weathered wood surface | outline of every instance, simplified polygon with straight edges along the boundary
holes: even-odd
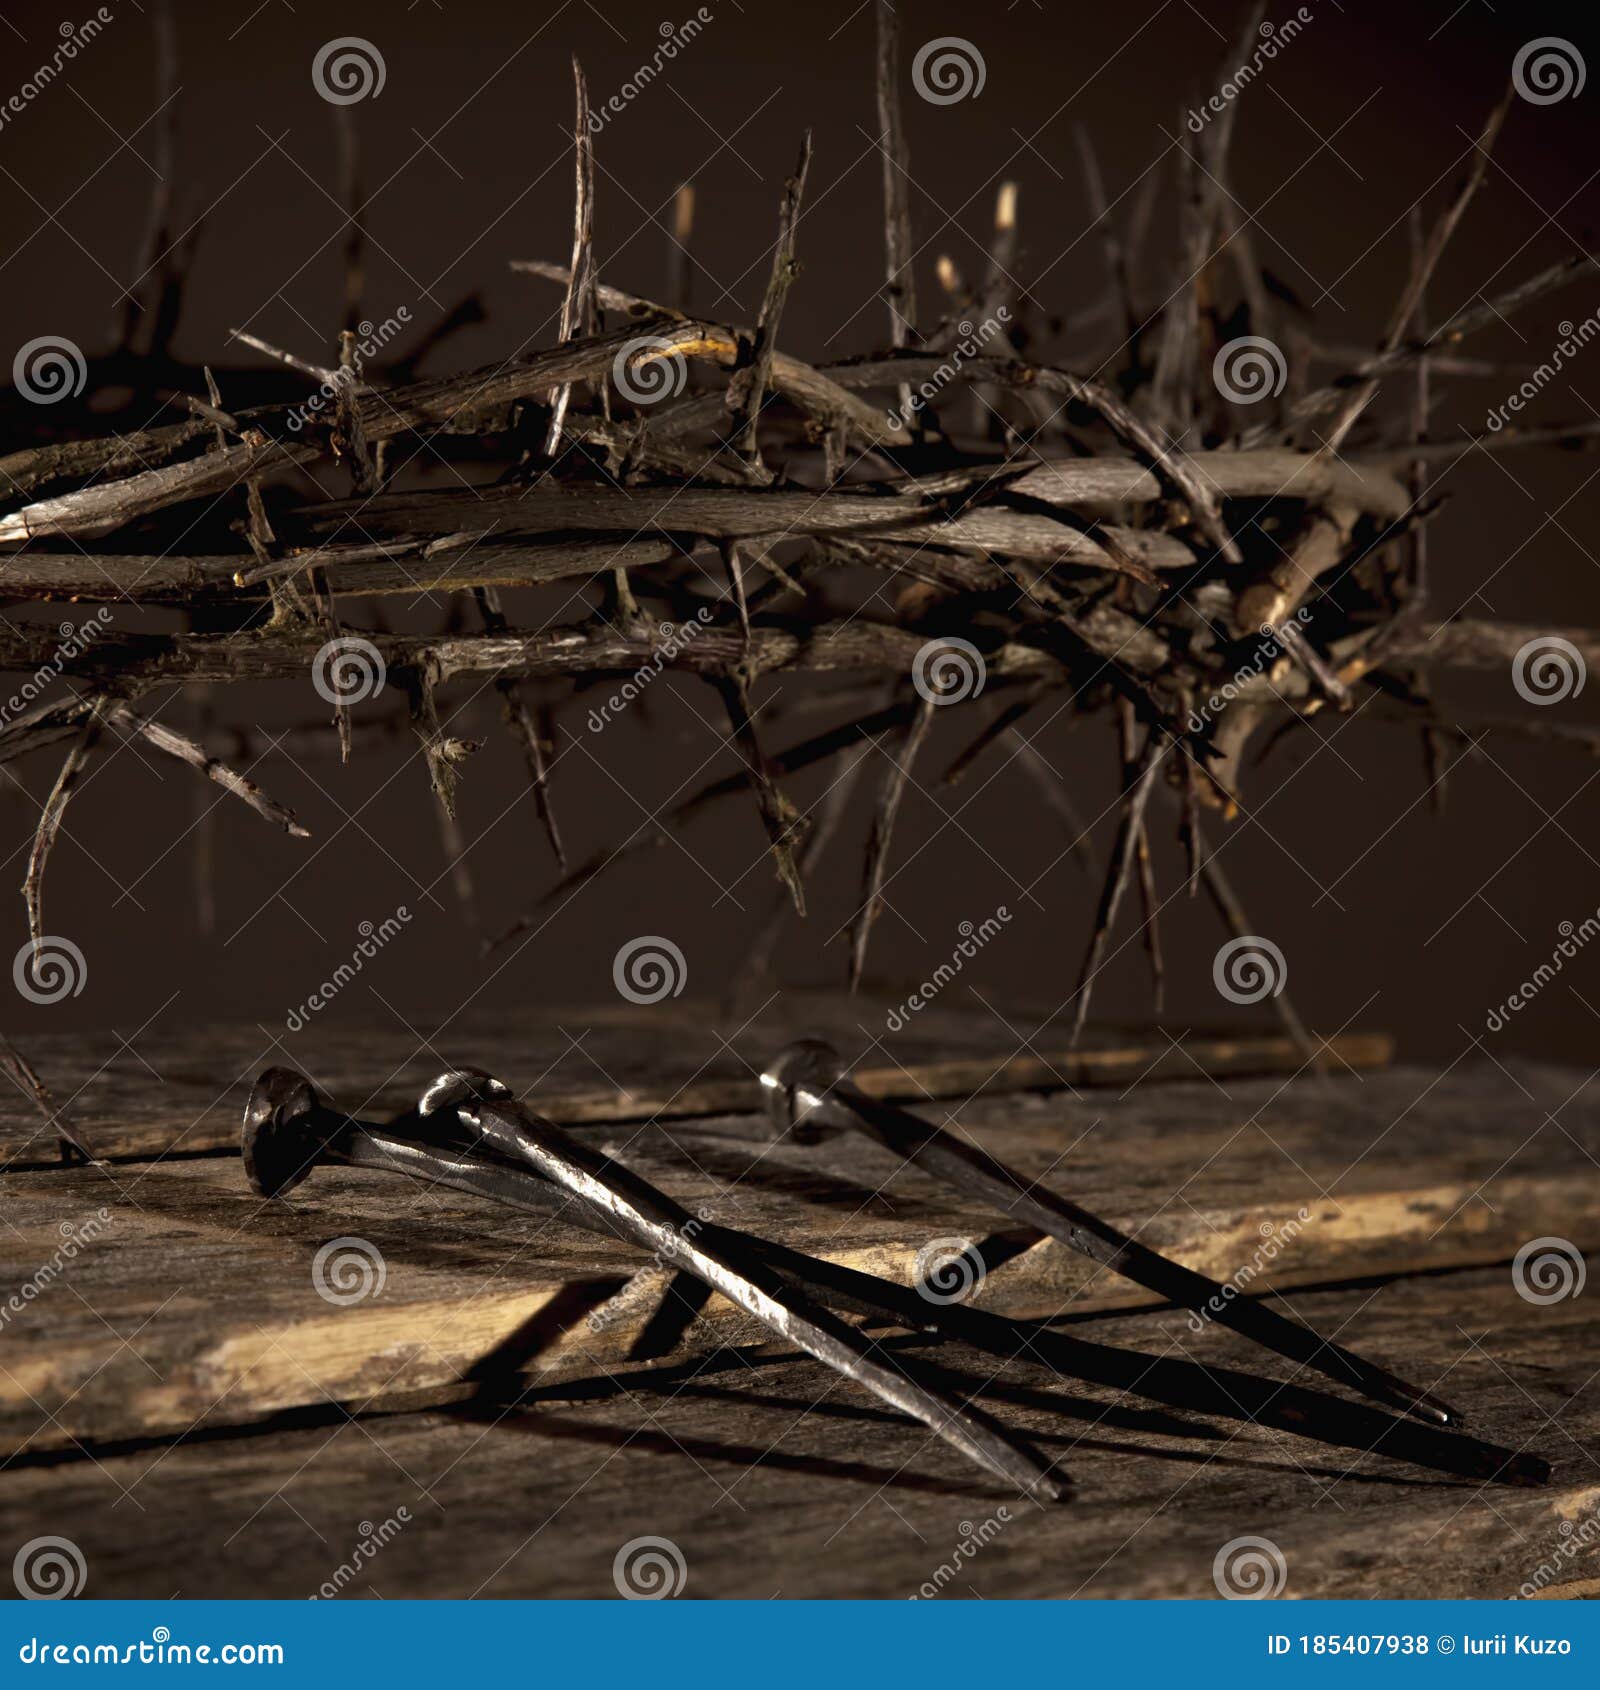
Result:
[[[763,1337],[719,1299],[683,1299],[669,1270],[575,1229],[391,1178],[323,1169],[286,1202],[263,1203],[250,1194],[234,1156],[8,1173],[1,1254],[8,1293],[37,1280],[68,1229],[106,1208],[106,1230],[10,1315],[0,1336],[0,1451],[26,1452],[239,1425],[334,1403],[360,1409],[457,1399],[475,1389],[639,1374]],[[1461,1067],[1443,1076],[1405,1069],[1334,1080],[1205,1080],[1112,1093],[990,1096],[929,1112],[951,1118],[1029,1176],[1042,1177],[1148,1242],[1224,1281],[1245,1273],[1254,1292],[1509,1259],[1524,1240],[1555,1233],[1586,1249],[1600,1245],[1600,1089],[1566,1069]],[[976,1240],[989,1270],[976,1300],[997,1312],[1036,1319],[1148,1304],[1149,1296],[1051,1241],[1015,1228],[852,1137],[815,1149],[769,1140],[758,1116],[581,1127],[697,1212],[910,1284],[918,1252],[937,1239]],[[343,1306],[319,1293],[313,1267],[323,1245],[354,1236],[383,1258],[382,1292]],[[1357,1324],[1342,1339],[1404,1374],[1416,1369]]]
[[[622,1003],[559,1014],[474,1014],[445,1023],[421,1014],[409,1027],[310,1022],[294,1033],[281,1024],[152,1030],[131,1049],[115,1033],[29,1035],[25,1051],[72,1121],[102,1157],[148,1157],[232,1149],[250,1084],[263,1067],[277,1063],[298,1067],[352,1113],[392,1113],[412,1104],[421,1085],[450,1062],[478,1065],[536,1092],[539,1106],[555,1120],[573,1122],[693,1115],[756,1106],[761,1064],[801,1031],[832,1039],[875,1092],[905,1098],[1100,1084],[1123,1086],[1141,1078],[1297,1072],[1305,1060],[1289,1040],[1273,1032],[1199,1033],[1174,1044],[1161,1037],[1100,1035],[1070,1053],[1060,1026],[1022,1043],[1038,1023],[1008,1012],[1008,1019],[930,1006],[893,1033],[885,1026],[893,1003],[786,992],[781,1003],[749,1018],[686,999],[641,1006]],[[0,1083],[0,1170],[56,1162],[56,1138],[20,1091]],[[1391,1043],[1379,1035],[1347,1035],[1331,1041],[1328,1060],[1337,1067],[1365,1068],[1388,1060]]]
[[[1173,1413],[1117,1391],[1061,1379],[1025,1357],[1007,1365],[946,1347],[940,1357],[1075,1476],[1077,1500],[1045,1510],[1008,1495],[943,1445],[809,1362],[757,1366],[738,1356],[670,1378],[637,1379],[605,1397],[372,1417],[220,1441],[197,1439],[61,1462],[11,1462],[0,1476],[0,1548],[45,1532],[70,1537],[87,1558],[87,1596],[311,1595],[326,1585],[352,1596],[612,1597],[617,1552],[640,1537],[667,1539],[683,1557],[686,1597],[1211,1596],[1217,1552],[1239,1537],[1266,1538],[1283,1555],[1285,1597],[1511,1597],[1551,1567],[1550,1592],[1582,1593],[1600,1572],[1592,1544],[1600,1511],[1600,1308],[1592,1294],[1541,1307],[1522,1301],[1503,1267],[1294,1297],[1293,1306],[1316,1324],[1407,1362],[1469,1408],[1484,1437],[1549,1455],[1557,1469],[1548,1488],[1518,1489],[1454,1480],[1384,1456],[1326,1448],[1249,1421]],[[1157,1355],[1195,1347],[1181,1314],[1100,1316],[1074,1324],[1076,1335]],[[1219,1359],[1254,1368],[1252,1349],[1219,1333]]]

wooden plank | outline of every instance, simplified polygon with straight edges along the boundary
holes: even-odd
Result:
[[[684,1562],[686,1597],[1212,1597],[1217,1554],[1240,1537],[1266,1539],[1282,1557],[1284,1597],[1491,1597],[1592,1588],[1600,1507],[1600,1306],[1591,1295],[1539,1307],[1520,1300],[1503,1268],[1295,1297],[1295,1305],[1324,1329],[1356,1330],[1468,1405],[1483,1437],[1550,1455],[1556,1478],[1543,1490],[1477,1485],[1384,1457],[1323,1447],[1251,1422],[1179,1414],[1108,1389],[1060,1379],[1026,1357],[1004,1366],[962,1351],[940,1351],[953,1370],[982,1390],[982,1403],[1055,1455],[1078,1484],[1076,1501],[1044,1510],[1007,1493],[938,1442],[808,1361],[754,1367],[740,1360],[674,1380],[638,1380],[604,1398],[365,1419],[220,1441],[194,1440],[86,1459],[10,1464],[0,1488],[0,1541],[9,1546],[43,1533],[68,1537],[85,1553],[89,1597],[368,1596],[611,1597],[617,1554],[642,1536],[667,1540]],[[1079,1334],[1153,1354],[1198,1352],[1182,1316],[1142,1314],[1083,1321]],[[1250,1349],[1216,1333],[1216,1358],[1251,1366]]]
[[[1174,1042],[1159,1034],[1106,1034],[1070,1053],[1060,1029],[1038,1033],[1024,1010],[995,1014],[930,1006],[894,1033],[887,1024],[892,1004],[825,994],[786,994],[752,1019],[688,1000],[590,1007],[565,1014],[479,1013],[444,1024],[420,1016],[414,1025],[311,1022],[295,1033],[275,1026],[175,1027],[152,1031],[130,1047],[113,1033],[30,1035],[25,1052],[99,1156],[128,1159],[233,1149],[249,1085],[265,1066],[284,1063],[306,1072],[345,1109],[388,1115],[408,1106],[428,1079],[449,1063],[476,1065],[535,1090],[541,1109],[563,1123],[686,1117],[758,1106],[760,1067],[801,1031],[833,1040],[874,1092],[904,1098],[1081,1086],[1116,1086],[1207,1072],[1221,1077],[1297,1072],[1305,1059],[1288,1039],[1272,1033],[1197,1031]],[[0,1085],[0,1170],[57,1164],[56,1138],[15,1088]],[[1387,1062],[1392,1043],[1381,1035],[1357,1033],[1330,1042],[1333,1064],[1358,1070]]]
[[[283,1203],[252,1197],[233,1157],[8,1174],[3,1256],[9,1315],[0,1338],[0,1450],[28,1451],[251,1422],[306,1406],[448,1399],[483,1384],[630,1375],[761,1340],[764,1332],[716,1298],[686,1311],[669,1270],[574,1229],[390,1178],[324,1169]],[[1043,1177],[1167,1253],[1251,1292],[1506,1259],[1527,1239],[1557,1233],[1585,1249],[1600,1244],[1600,1087],[1575,1071],[1531,1066],[1429,1072],[1405,1069],[1305,1086],[1258,1080],[1137,1087],[1122,1095],[981,1097],[952,1111],[957,1122],[1030,1177]],[[581,1129],[699,1213],[909,1284],[920,1252],[934,1240],[976,1240],[988,1269],[976,1301],[1001,1313],[1040,1318],[1149,1304],[1148,1295],[1050,1240],[1020,1232],[851,1136],[816,1149],[770,1140],[760,1118],[728,1116]],[[352,1236],[383,1262],[382,1292],[344,1305],[318,1291],[315,1264],[325,1245]],[[61,1264],[62,1229],[87,1226],[104,1207],[99,1235]],[[1369,1349],[1359,1329],[1344,1341]]]

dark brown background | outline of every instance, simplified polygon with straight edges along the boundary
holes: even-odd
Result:
[[[341,281],[332,112],[311,89],[311,57],[331,35],[370,37],[388,64],[383,96],[355,108],[374,197],[366,311],[379,320],[405,304],[418,322],[480,289],[490,320],[452,343],[453,360],[484,363],[553,333],[554,289],[507,270],[513,257],[564,258],[570,230],[569,54],[579,53],[599,102],[653,52],[666,11],[636,4],[211,4],[179,3],[184,140],[180,192],[207,221],[178,350],[227,363],[231,325],[322,360],[338,321]],[[245,1015],[281,1031],[285,1014],[352,951],[356,924],[407,904],[417,918],[325,1017],[448,1012],[471,999],[530,1005],[610,998],[612,954],[635,934],[666,934],[687,954],[690,991],[716,995],[773,890],[753,806],[723,812],[572,900],[529,940],[484,966],[454,904],[422,768],[397,750],[303,768],[275,759],[255,772],[315,833],[309,844],[275,834],[236,804],[220,806],[218,930],[200,932],[192,900],[194,777],[125,751],[105,761],[75,801],[48,883],[47,927],[78,942],[90,962],[83,996],[45,1010],[8,999],[11,1030]],[[1227,860],[1260,929],[1286,952],[1291,990],[1313,1026],[1387,1025],[1417,1054],[1448,1062],[1556,942],[1556,925],[1600,906],[1597,768],[1582,757],[1498,739],[1454,772],[1444,821],[1431,814],[1415,739],[1391,726],[1323,719],[1259,770]],[[598,139],[601,276],[648,295],[665,288],[670,200],[685,177],[698,188],[696,308],[748,322],[761,298],[781,181],[808,122],[818,147],[784,335],[805,356],[843,356],[882,339],[881,220],[871,84],[872,10],[846,0],[803,6],[715,4],[713,21]],[[1236,135],[1236,186],[1262,250],[1332,339],[1371,344],[1404,278],[1406,209],[1419,197],[1436,212],[1524,40],[1556,32],[1576,41],[1600,76],[1600,30],[1562,6],[1310,0],[1315,19],[1249,94]],[[977,269],[997,181],[1020,182],[1024,275],[1056,310],[1087,306],[1101,287],[1071,127],[1089,126],[1114,198],[1168,151],[1182,109],[1211,91],[1232,6],[1141,1],[1106,8],[1019,0],[1009,7],[906,6],[907,50],[938,34],[970,37],[988,62],[981,98],[944,108],[907,96],[920,289],[929,299],[939,252]],[[145,216],[153,98],[149,20],[124,4],[104,36],[0,134],[4,351],[45,332],[103,345]],[[917,981],[951,952],[957,926],[1007,904],[1015,918],[964,977],[988,999],[1066,1000],[1096,891],[1014,768],[944,790],[933,779],[979,720],[943,721],[904,809],[874,970],[889,983]],[[1600,621],[1594,464],[1585,457],[1468,457],[1433,540],[1438,609],[1585,624]],[[1597,79],[1578,100],[1550,108],[1516,103],[1487,181],[1432,290],[1435,319],[1571,253],[1597,220]],[[582,745],[561,758],[555,789],[570,848],[579,858],[729,763],[705,689],[669,680],[598,739],[582,732],[589,699],[566,715]],[[473,729],[491,735],[464,780],[463,824],[486,926],[499,928],[554,878],[515,757],[483,699]],[[862,803],[779,954],[785,984],[840,980],[866,822]],[[1588,1059],[1600,1011],[1600,956],[1584,956],[1489,1046]],[[1202,908],[1169,907],[1170,1025],[1222,1020],[1209,973],[1220,934]],[[1106,726],[1056,726],[1040,740],[1108,845],[1112,750]],[[1567,322],[1600,310],[1600,272],[1478,344],[1485,355],[1538,363]],[[5,4],[6,82],[54,47],[57,5]],[[1600,348],[1540,399],[1543,419],[1600,413]],[[29,796],[5,801],[9,876],[20,886],[32,819],[54,768],[24,768]],[[1105,976],[1102,1013],[1144,1014],[1141,954],[1129,943]],[[240,715],[280,724],[319,712],[311,686],[236,697]],[[1477,428],[1506,383],[1460,382],[1437,428]],[[1483,710],[1527,713],[1498,675],[1445,696]],[[26,930],[18,896],[0,933],[7,963]],[[1595,684],[1560,719],[1592,719]],[[1163,841],[1163,885],[1175,884],[1179,858]]]

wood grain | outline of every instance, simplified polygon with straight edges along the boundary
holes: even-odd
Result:
[[[670,1539],[685,1561],[684,1597],[1213,1597],[1213,1562],[1224,1545],[1244,1535],[1268,1538],[1285,1560],[1284,1597],[1495,1597],[1516,1595],[1546,1564],[1557,1568],[1546,1594],[1582,1594],[1598,1573],[1594,1554],[1562,1557],[1561,1547],[1600,1510],[1600,1402],[1594,1298],[1530,1307],[1500,1268],[1294,1298],[1296,1308],[1326,1329],[1356,1330],[1378,1351],[1409,1355],[1469,1405],[1487,1437],[1544,1451],[1558,1463],[1554,1483],[1536,1491],[1453,1481],[1383,1457],[1328,1450],[1248,1422],[1185,1418],[1018,1360],[993,1379],[994,1363],[961,1352],[948,1360],[1002,1414],[1075,1474],[1078,1501],[1043,1511],[1004,1494],[947,1449],[809,1363],[759,1367],[740,1359],[592,1399],[360,1419],[218,1442],[200,1439],[59,1463],[11,1463],[0,1480],[0,1544],[48,1533],[69,1536],[86,1554],[89,1597],[309,1596],[331,1581],[352,1597],[612,1597],[617,1552],[645,1534]],[[1097,1340],[1154,1353],[1194,1346],[1180,1315],[1095,1318],[1079,1328]],[[1220,1358],[1252,1366],[1249,1350],[1218,1333]],[[388,1540],[369,1560],[355,1551],[373,1538]]]
[[[334,1403],[362,1409],[458,1397],[479,1388],[637,1375],[766,1338],[715,1297],[703,1302],[660,1266],[565,1225],[488,1208],[462,1196],[365,1174],[324,1169],[283,1203],[253,1198],[232,1156],[9,1174],[5,1258],[10,1290],[37,1276],[68,1228],[107,1208],[105,1232],[7,1321],[0,1359],[0,1449],[23,1452],[236,1425]],[[1527,1239],[1556,1233],[1585,1249],[1600,1244],[1600,1090],[1562,1069],[1457,1070],[1443,1077],[1405,1069],[1313,1085],[1256,1080],[1141,1086],[1127,1092],[982,1097],[954,1109],[928,1102],[1021,1171],[1048,1181],[1158,1248],[1222,1280],[1246,1273],[1251,1292],[1505,1260]],[[935,1239],[974,1240],[988,1268],[977,1301],[997,1312],[1035,1319],[1141,1306],[1149,1296],[1036,1234],[1015,1228],[851,1138],[814,1149],[769,1140],[761,1117],[729,1115],[581,1128],[698,1213],[911,1284],[918,1252]],[[341,1307],[319,1294],[312,1267],[322,1246],[345,1236],[364,1240],[384,1261],[382,1293]],[[1374,1349],[1358,1323],[1342,1340],[1399,1370],[1404,1356]]]

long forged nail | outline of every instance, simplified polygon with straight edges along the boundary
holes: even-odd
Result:
[[[1434,1397],[1256,1300],[1240,1298],[1219,1283],[1146,1247],[1086,1210],[910,1112],[867,1096],[851,1080],[834,1048],[819,1039],[790,1044],[761,1075],[769,1115],[781,1129],[797,1127],[804,1138],[826,1128],[859,1130],[931,1175],[1044,1232],[1109,1269],[1159,1295],[1373,1399],[1435,1425],[1456,1424],[1459,1414]]]
[[[708,1229],[663,1192],[515,1103],[487,1075],[449,1075],[428,1089],[417,1109],[386,1128],[342,1115],[322,1102],[304,1076],[277,1067],[260,1076],[245,1110],[242,1153],[251,1186],[263,1196],[281,1196],[323,1162],[408,1175],[548,1214],[540,1179],[578,1199],[586,1217],[701,1279],[782,1337],[921,1422],[990,1472],[1043,1501],[1065,1500],[1070,1488],[1037,1453],[984,1416],[963,1407],[879,1358],[871,1341],[813,1301],[763,1261],[753,1241],[727,1228]],[[445,1136],[452,1117],[481,1135],[486,1145],[536,1170],[536,1175],[444,1143],[418,1142],[431,1125]]]

